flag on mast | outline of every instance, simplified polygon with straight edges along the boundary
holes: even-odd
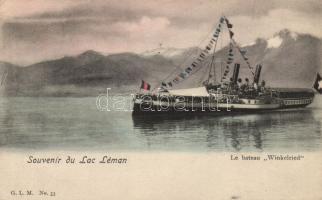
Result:
[[[318,92],[321,94],[322,94],[322,78],[318,72],[314,85],[314,87],[317,91]]]
[[[149,84],[143,80],[142,79],[141,85],[141,89],[148,90],[146,91],[150,90],[151,86],[150,84]]]

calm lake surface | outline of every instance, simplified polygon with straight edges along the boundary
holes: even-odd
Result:
[[[310,107],[303,109],[234,116],[222,116],[166,117],[132,118],[131,112],[117,111],[99,111],[96,106],[96,98],[37,98],[13,97],[9,98],[1,97],[0,102],[0,148],[19,150],[63,150],[118,151],[178,151],[201,152],[211,151],[232,152],[263,152],[272,151],[287,152],[320,151],[322,144],[322,96],[316,96],[315,101]]]

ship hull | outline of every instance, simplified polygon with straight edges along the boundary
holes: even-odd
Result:
[[[147,103],[134,103],[132,115],[149,115],[170,114],[174,114],[183,115],[190,114],[188,115],[194,114],[198,114],[198,115],[202,114],[223,115],[228,115],[244,113],[256,113],[269,111],[274,110],[279,110],[299,108],[303,108],[311,104],[313,100],[313,98],[310,99],[301,99],[293,100],[297,104],[284,104],[284,100],[281,100],[280,103],[268,104],[231,104],[227,103],[217,104],[215,103],[212,105],[207,104],[203,106],[197,105],[192,106],[192,105],[187,104],[184,106],[176,106],[172,105],[166,106],[163,104],[153,102]]]
[[[133,115],[165,114],[169,113],[174,114],[198,114],[202,113],[223,114],[246,113],[254,113],[272,110],[302,108],[312,104],[314,97],[314,92],[309,89],[289,89],[275,88],[270,90],[266,95],[251,97],[247,97],[235,95],[223,94],[219,95],[215,94],[211,94],[204,92],[202,96],[171,95],[167,94],[162,95],[160,94],[137,94],[134,100]]]

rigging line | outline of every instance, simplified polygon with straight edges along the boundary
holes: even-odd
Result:
[[[199,67],[193,72],[191,72],[190,76],[189,74],[190,77],[195,74],[202,69],[205,69],[203,67]],[[184,81],[184,79],[183,79],[179,81],[178,84]],[[202,62],[206,62],[208,60],[203,60],[205,61],[201,61],[200,65]]]
[[[216,63],[214,61],[216,50],[217,42],[219,41],[219,37],[218,35],[218,39],[216,43],[215,44],[214,50],[213,54],[210,68],[208,77],[207,81],[209,82],[210,79],[210,75],[212,67],[213,66],[214,70],[214,78],[216,78],[215,75],[216,77],[215,71],[215,67]],[[220,37],[221,41],[221,49],[222,47],[223,38],[224,32],[223,34],[224,30],[223,28],[222,30],[222,34],[219,35],[222,35],[221,39]],[[224,17],[226,20],[226,16],[224,15],[221,16]],[[228,26],[227,27],[228,29]],[[214,67],[213,65],[214,64]]]
[[[214,61],[214,57],[217,44],[217,43],[219,39],[219,36],[218,39],[215,43],[213,57],[211,61],[211,63],[216,63]],[[195,74],[201,69],[204,67],[198,67],[200,68],[196,68],[198,69],[193,72],[191,72],[190,76],[189,74],[190,77]],[[184,81],[185,80],[180,80],[178,83],[178,84]],[[216,28],[218,25],[217,23],[217,25]],[[202,62],[204,62],[203,60]]]
[[[208,81],[209,83],[210,76],[212,65],[213,65],[215,56],[217,44],[219,39],[219,35],[218,34],[218,39],[215,44],[214,47],[212,58],[211,62],[210,67],[208,78],[207,82]]]
[[[161,83],[159,84],[155,87],[154,87],[152,91],[153,91],[159,86],[161,86],[162,82],[163,82],[172,76],[174,72],[175,73],[178,70],[184,70],[181,67],[184,65],[191,56],[192,55],[195,53],[191,52],[190,53],[187,57],[182,63],[175,67],[175,68],[169,75],[162,79],[161,78]],[[199,47],[206,39],[208,39],[209,36],[218,25],[218,22],[217,24],[216,22],[217,26],[213,26],[208,32],[207,34],[201,41],[197,46]],[[202,50],[200,49],[197,54],[198,55]]]
[[[237,43],[236,43],[234,39],[231,39],[233,44],[236,49],[237,47],[238,52],[239,52],[243,59],[246,63],[253,76],[255,75],[253,71],[252,72],[252,68],[249,63],[247,63],[245,59],[244,58],[244,57],[241,52],[240,50],[241,50]]]
[[[205,59],[206,64],[204,65],[208,65],[210,68],[211,70],[211,64],[209,56],[206,61]],[[198,83],[202,83],[207,74],[208,73],[204,73],[203,77],[202,75]],[[207,72],[207,67],[206,70]]]

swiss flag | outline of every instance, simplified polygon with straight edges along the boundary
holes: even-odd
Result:
[[[148,90],[150,90],[151,86],[151,85],[146,82],[143,80],[142,79],[141,88],[141,89]]]
[[[322,79],[320,75],[321,74],[317,74],[317,76],[314,84],[314,88],[321,94],[322,94]]]

